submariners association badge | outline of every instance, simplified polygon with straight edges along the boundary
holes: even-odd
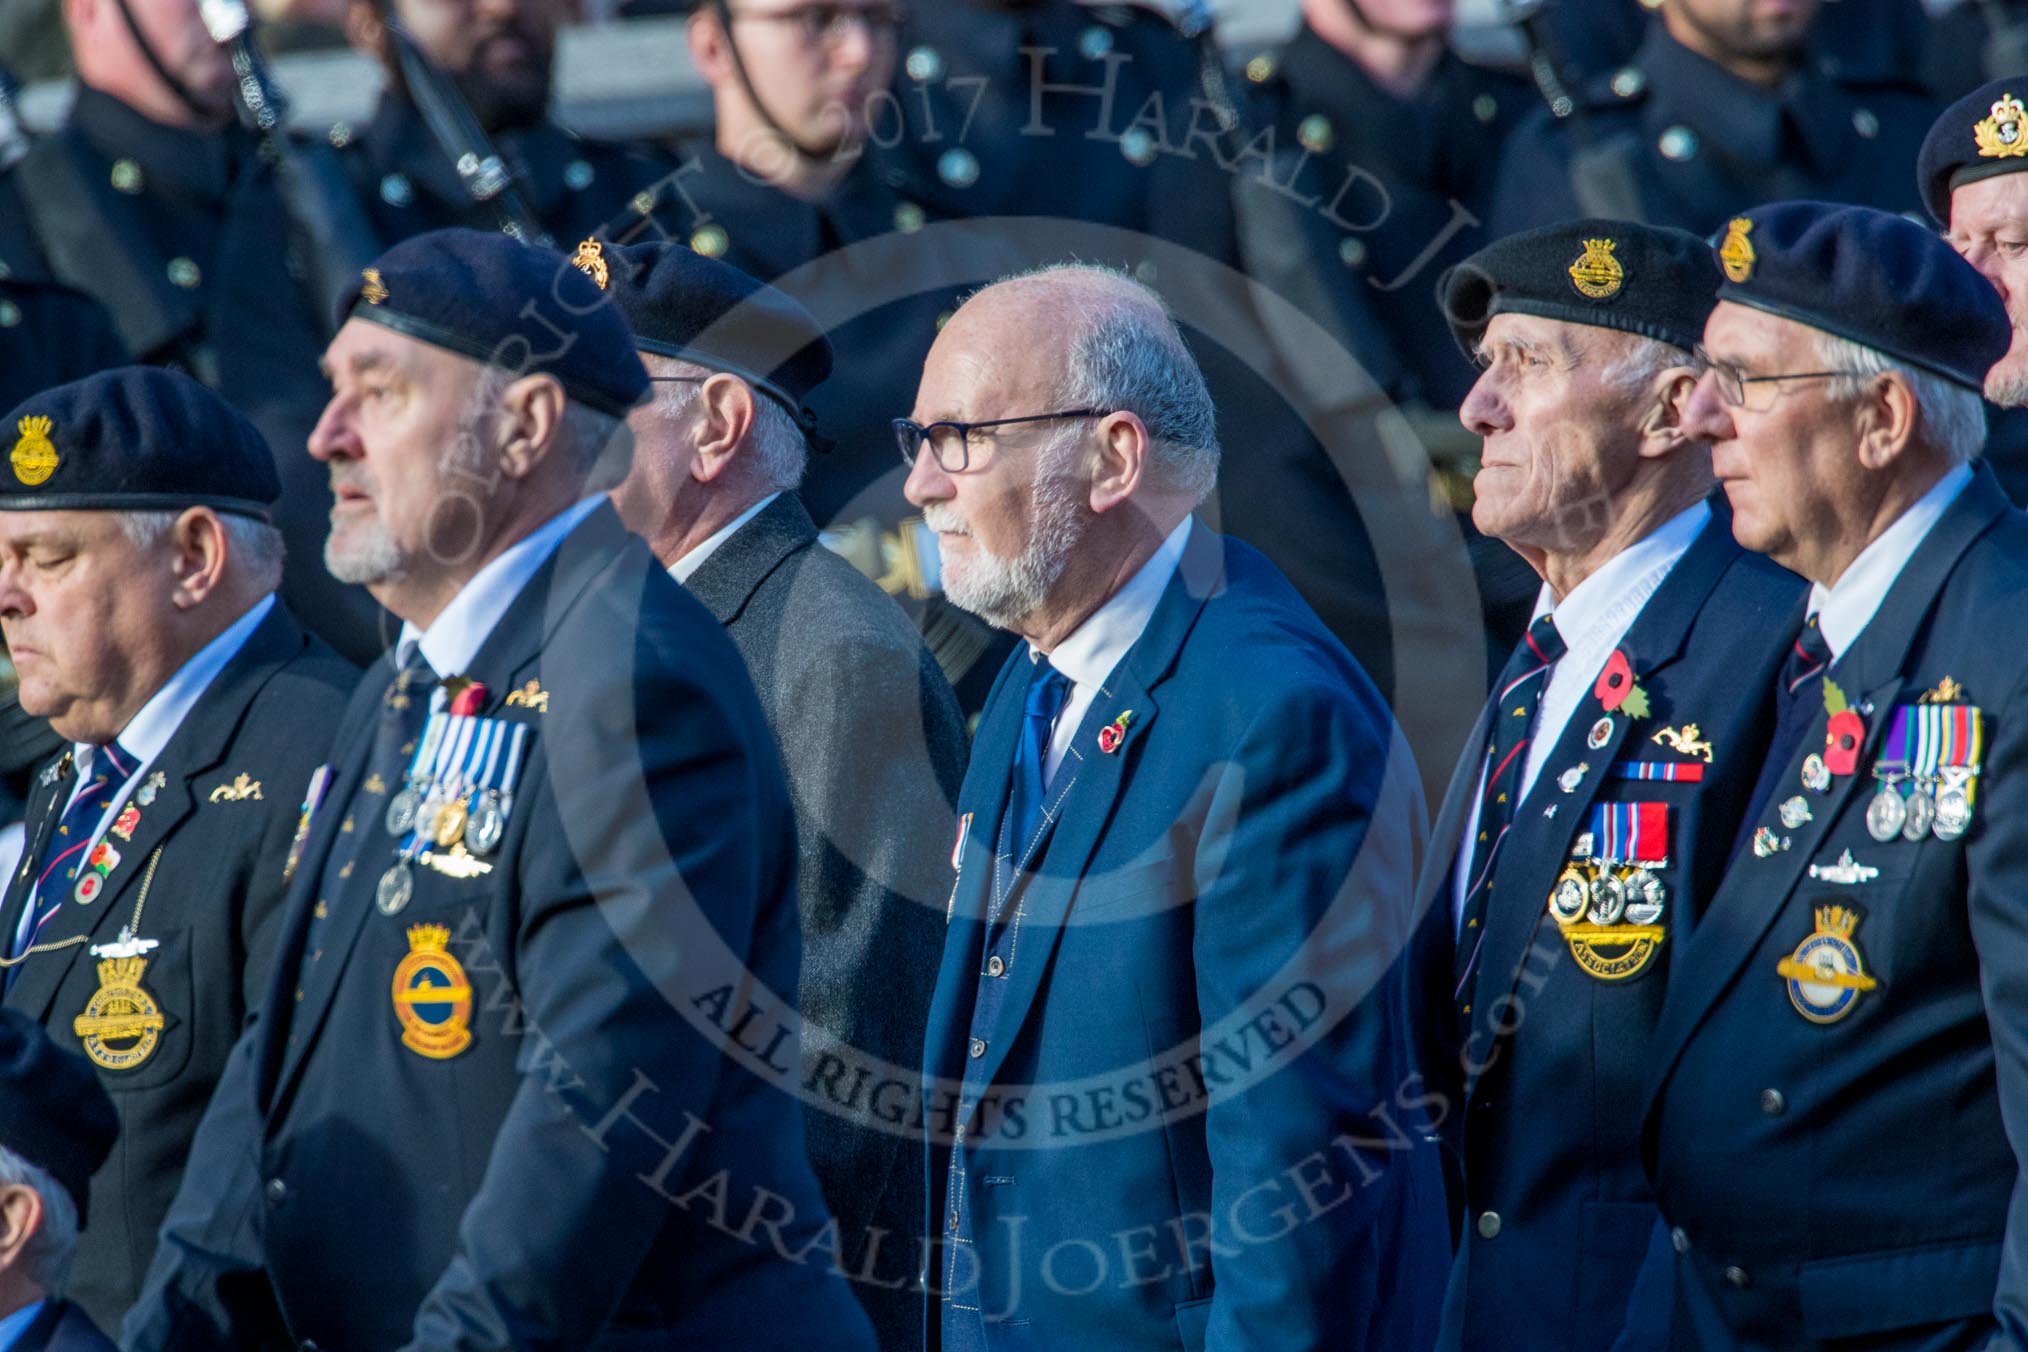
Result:
[[[85,1054],[96,1066],[109,1071],[133,1070],[142,1065],[157,1051],[166,1020],[155,1000],[141,985],[148,963],[147,954],[158,946],[156,941],[136,939],[125,930],[115,944],[93,946],[90,952],[98,961],[100,987],[89,1000],[83,1013],[73,1020],[73,1030],[81,1040]]]
[[[1777,973],[1785,979],[1792,1004],[1805,1019],[1818,1024],[1831,1024],[1848,1015],[1861,992],[1877,989],[1878,980],[1868,974],[1852,937],[1861,917],[1851,908],[1832,905],[1815,909],[1817,929],[1798,946],[1791,956],[1777,964]]]
[[[1609,299],[1621,291],[1625,278],[1624,268],[1615,256],[1615,241],[1608,239],[1585,239],[1583,255],[1570,266],[1568,273],[1576,290],[1586,298],[1596,300]]]
[[[451,932],[446,926],[422,924],[408,929],[411,952],[397,965],[392,984],[392,998],[396,1016],[402,1027],[402,1044],[427,1059],[448,1059],[464,1051],[472,1042],[469,1024],[473,1001],[471,984],[460,962],[447,951]]]

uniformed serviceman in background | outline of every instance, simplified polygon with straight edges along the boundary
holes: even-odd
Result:
[[[2023,946],[2021,899],[2028,884],[2028,706],[2020,658],[2020,599],[2028,580],[2028,524],[1976,460],[1985,428],[1979,389],[2009,345],[2009,319],[1992,289],[1940,239],[1902,217],[1858,207],[1789,202],[1753,209],[1729,222],[1719,254],[1727,276],[1704,336],[1709,366],[1691,400],[1687,428],[1710,443],[1738,540],[1811,581],[1807,618],[1776,682],[1777,722],[1731,865],[1679,952],[1649,1052],[1641,1142],[1668,1233],[1655,1252],[1674,1267],[1678,1348],[2019,1348],[2028,1325],[2020,1149],[2028,1134],[2028,949]]]
[[[326,359],[335,391],[309,447],[332,472],[340,501],[325,556],[333,571],[366,584],[405,623],[395,651],[369,674],[343,718],[329,799],[308,834],[265,1007],[219,1088],[124,1342],[146,1349],[240,1348],[281,1324],[295,1347],[701,1346],[870,1348],[871,1333],[824,1246],[830,1228],[791,1095],[797,1041],[778,1015],[794,1001],[798,947],[790,804],[772,739],[736,648],[606,503],[632,457],[622,419],[649,391],[623,318],[566,258],[492,232],[446,229],[403,242],[370,266]]]
[[[567,246],[598,228],[670,168],[644,149],[577,136],[550,119],[550,104],[557,33],[568,0],[349,0],[345,29],[353,45],[379,62],[387,82],[368,121],[356,127],[340,124],[329,133],[384,246],[425,231],[451,226],[498,229],[510,223],[531,239],[542,234]],[[512,188],[489,201],[478,200],[456,164],[468,150],[481,162],[497,153]],[[433,102],[469,116],[471,137],[454,145],[439,140],[424,112]],[[407,55],[387,26],[392,20],[406,37]]]
[[[1575,111],[1561,119],[1541,108],[1507,141],[1489,219],[1494,237],[1587,214],[1626,217],[1711,234],[1745,204],[1779,198],[1819,198],[1903,211],[1916,207],[1906,176],[1936,105],[1911,75],[1896,70],[1827,73],[1807,60],[1821,0],[1766,9],[1754,0],[1665,0],[1631,64],[1574,92]]]
[[[121,1140],[92,1187],[94,1222],[81,1241],[68,1293],[103,1327],[114,1328],[136,1295],[202,1113],[248,1013],[266,990],[298,828],[358,672],[301,629],[275,596],[282,564],[280,535],[267,521],[279,489],[269,450],[249,423],[196,381],[169,371],[128,366],[35,395],[8,414],[12,472],[0,489],[0,629],[20,677],[20,702],[73,744],[43,770],[27,805],[27,849],[0,906],[0,943],[5,943],[4,1005],[42,1023],[59,1044],[89,1057],[120,1110]]]
[[[2028,78],[2017,76],[1990,82],[1955,102],[1938,117],[1925,139],[1918,162],[1917,179],[1924,207],[1952,244],[1997,290],[2014,324],[2012,345],[1986,377],[1985,395],[1989,403],[1985,458],[2016,505],[2028,501],[2028,181],[2015,173],[2028,165]]]
[[[86,295],[57,284],[20,277],[0,278],[0,405],[11,407],[32,393],[126,363],[129,358],[104,309]]]
[[[810,1157],[842,1232],[847,1271],[876,1274],[854,1286],[884,1349],[917,1348],[922,1323],[911,1239],[924,1214],[922,1164],[890,1091],[868,1091],[868,1078],[912,1087],[943,939],[944,844],[950,837],[969,744],[952,690],[900,607],[827,548],[794,491],[807,456],[805,396],[830,372],[830,348],[806,310],[733,268],[674,244],[648,244],[593,255],[587,265],[608,278],[657,389],[655,399],[629,416],[636,443],[634,471],[613,497],[622,518],[723,625],[740,651],[782,753],[794,807],[804,956],[798,990]]]
[[[1694,353],[1720,279],[1707,242],[1673,229],[1588,219],[1507,238],[1466,259],[1452,276],[1446,306],[1458,340],[1484,367],[1460,417],[1485,443],[1473,514],[1542,578],[1531,626],[1488,699],[1446,796],[1422,878],[1412,1020],[1423,1074],[1445,1103],[1444,1140],[1462,1174],[1463,1233],[1446,1300],[1440,1348],[1604,1352],[1623,1332],[1634,1282],[1657,1212],[1638,1154],[1636,1100],[1672,960],[1724,870],[1772,719],[1771,687],[1803,600],[1800,581],[1740,547],[1706,501],[1713,485],[1708,449],[1684,428],[1683,409],[1700,373]]]

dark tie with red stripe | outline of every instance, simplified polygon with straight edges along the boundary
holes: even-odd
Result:
[[[1499,678],[1475,838],[1456,947],[1455,996],[1461,1021],[1468,1025],[1486,913],[1502,843],[1511,827],[1539,700],[1555,662],[1563,656],[1566,646],[1547,613],[1534,620]]]
[[[1768,752],[1733,845],[1733,857],[1749,843],[1768,804],[1808,730],[1814,725],[1821,702],[1817,684],[1832,662],[1832,653],[1820,629],[1816,613],[1806,620],[1779,673],[1775,697],[1777,717]]]

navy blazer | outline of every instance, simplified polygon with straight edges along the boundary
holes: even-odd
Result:
[[[1674,1346],[1791,1351],[1806,1348],[1922,1349],[2028,1347],[2028,1195],[2011,1141],[2028,1142],[2028,683],[2021,604],[2028,591],[2028,518],[2010,507],[1983,465],[1903,567],[1873,618],[1825,674],[1865,721],[1856,773],[1835,775],[1823,794],[1804,786],[1803,757],[1823,750],[1829,715],[1820,708],[1756,825],[1770,834],[1762,850],[1741,850],[1679,956],[1650,1052],[1640,1144],[1668,1226],[1677,1289]],[[1984,744],[1972,823],[1962,838],[1876,841],[1865,822],[1890,714],[1928,694],[1957,695],[1983,712]],[[1793,982],[1781,966],[1799,961],[1804,972],[1843,965],[1856,980],[1843,986]],[[1810,819],[1782,821],[1779,805],[1800,795]]]
[[[994,1347],[1389,1349],[1419,1345],[1431,1332],[1444,1235],[1436,1188],[1410,1186],[1429,1158],[1396,1128],[1406,1063],[1404,1039],[1377,990],[1403,947],[1423,810],[1413,762],[1371,684],[1281,576],[1254,549],[1197,525],[1147,626],[1091,705],[1049,787],[1048,826],[1004,872],[994,858],[1031,666],[1022,651],[1003,670],[982,718],[963,791],[949,927],[925,1045],[931,1235],[942,1233],[951,1134],[962,1139],[979,1275],[974,1291]],[[989,896],[999,886],[1019,927],[996,1032],[968,1047]],[[970,1117],[957,1120],[956,1091],[970,1050],[989,1088]],[[929,1281],[928,1324],[934,1346],[951,1255],[943,1254]]]
[[[792,1006],[798,958],[792,824],[778,757],[741,661],[722,629],[603,504],[575,528],[513,601],[464,674],[487,687],[480,713],[531,729],[505,832],[486,873],[464,877],[415,867],[413,897],[393,916],[375,906],[375,878],[395,856],[383,819],[393,774],[368,764],[392,665],[384,661],[366,678],[338,735],[344,753],[304,851],[266,1004],[235,1052],[198,1134],[143,1294],[124,1331],[129,1348],[192,1349],[315,1343],[332,1348],[660,1347],[871,1348],[867,1321],[824,1254],[827,1214],[805,1154],[800,1109],[780,1087],[797,1073]],[[432,1058],[408,1043],[399,993],[426,926],[440,926],[438,970],[464,991],[466,1044]],[[320,897],[327,857],[363,832],[354,876]],[[317,960],[304,965],[313,909],[329,903]]]
[[[1588,690],[1545,759],[1503,845],[1488,906],[1469,1046],[1461,1046],[1454,997],[1454,876],[1466,815],[1481,778],[1493,708],[1483,711],[1440,813],[1421,889],[1413,1023],[1421,1069],[1444,1106],[1442,1131],[1461,1183],[1453,1205],[1465,1224],[1446,1299],[1440,1347],[1582,1352],[1610,1347],[1626,1321],[1629,1292],[1657,1214],[1638,1156],[1636,1110],[1652,1031],[1682,937],[1718,884],[1772,729],[1774,680],[1802,611],[1802,580],[1739,548],[1722,513],[1707,524],[1634,620],[1619,646],[1651,704],[1646,717],[1608,716],[1595,690]],[[1607,979],[1590,973],[1548,909],[1548,900],[1600,803],[1664,804],[1668,820],[1668,865],[1655,872],[1668,890],[1659,949],[1632,976]],[[1633,779],[1633,773],[1692,774],[1696,779]]]
[[[81,1308],[66,1301],[50,1301],[6,1352],[117,1352],[116,1345],[105,1336]]]

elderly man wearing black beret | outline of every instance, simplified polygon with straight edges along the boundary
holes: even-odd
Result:
[[[32,1019],[13,1011],[0,1010],[0,1352],[111,1352],[114,1347],[82,1309],[64,1299],[81,1229],[88,1215],[91,1176],[104,1164],[119,1131],[119,1120],[109,1095],[85,1059],[62,1051]]]
[[[1442,1132],[1466,1225],[1447,1293],[1441,1348],[1574,1352],[1611,1347],[1628,1317],[1631,1286],[1657,1215],[1637,1154],[1632,1100],[1680,941],[1722,873],[1771,715],[1771,698],[1739,699],[1770,684],[1801,596],[1798,581],[1739,548],[1705,501],[1713,484],[1707,447],[1682,422],[1698,366],[1692,354],[1720,280],[1708,244],[1685,232],[1596,218],[1512,236],[1477,253],[1452,273],[1444,301],[1455,338],[1482,368],[1460,417],[1484,442],[1473,517],[1541,575],[1534,620],[1482,710],[1439,815],[1419,894],[1422,916],[1411,967],[1423,1072],[1444,1101]]]
[[[44,767],[27,800],[24,855],[0,906],[0,1003],[35,1020],[97,1067],[124,1124],[113,1162],[91,1188],[99,1223],[81,1240],[69,1295],[98,1322],[113,1328],[135,1298],[202,1114],[248,1013],[267,989],[293,842],[357,672],[301,628],[276,596],[283,546],[268,514],[280,491],[270,450],[249,422],[199,383],[167,370],[125,367],[30,397],[0,423],[16,438],[0,482],[0,628],[19,676],[21,708],[49,720],[68,745]]]
[[[1903,218],[1862,208],[1793,201],[1754,209],[1729,221],[1717,250],[1726,277],[1704,337],[1708,365],[1685,411],[1688,431],[1709,443],[1739,541],[1810,581],[1805,620],[1773,690],[1779,711],[1733,861],[1678,952],[1639,1099],[1642,1151],[1667,1226],[1655,1251],[1674,1271],[1677,1348],[2021,1348],[2028,1337],[2028,1221],[2017,1151],[2028,1139],[2028,704],[2021,600],[2028,583],[2028,518],[2011,508],[1978,456],[1985,425],[1980,389],[2010,343],[2007,314],[1991,287],[1939,237]],[[1741,672],[1738,698],[1761,698]]]
[[[831,346],[803,307],[731,266],[676,245],[652,243],[603,252],[589,244],[587,268],[603,261],[657,395],[629,418],[637,445],[633,473],[613,497],[623,519],[724,626],[743,657],[782,752],[795,809],[804,958],[799,986],[806,1130],[819,1181],[847,1239],[848,1270],[867,1274],[855,1288],[885,1348],[915,1347],[922,1333],[910,1235],[922,1223],[924,1182],[910,1121],[928,1002],[942,945],[945,884],[940,846],[950,838],[968,748],[963,720],[947,681],[905,613],[873,583],[826,547],[796,492],[811,444],[806,394],[830,373]]]
[[[309,447],[330,468],[336,499],[325,560],[405,621],[396,649],[368,675],[342,722],[329,795],[305,842],[265,1008],[219,1089],[124,1343],[146,1349],[241,1348],[284,1329],[291,1345],[373,1349],[870,1346],[864,1318],[842,1281],[794,1100],[777,1086],[793,1072],[797,944],[791,811],[776,752],[738,654],[710,614],[675,583],[606,502],[632,459],[623,419],[650,389],[622,317],[567,259],[493,233],[448,229],[407,240],[366,269],[325,359],[334,391]]]

